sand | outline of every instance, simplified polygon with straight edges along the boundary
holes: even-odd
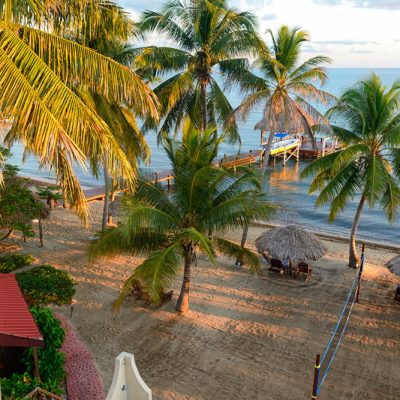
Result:
[[[220,257],[218,267],[212,267],[202,255],[193,271],[191,302],[191,311],[182,318],[173,311],[181,279],[175,281],[173,301],[158,308],[148,307],[129,298],[120,314],[112,314],[111,306],[123,282],[141,260],[133,257],[122,256],[89,263],[86,252],[88,240],[99,227],[101,203],[92,203],[93,221],[91,229],[83,229],[73,212],[59,208],[54,211],[49,221],[45,222],[45,248],[40,248],[37,239],[31,239],[21,247],[38,258],[38,262],[51,264],[70,273],[77,282],[76,305],[70,321],[93,354],[104,381],[106,394],[111,383],[115,357],[122,351],[133,353],[142,377],[152,390],[154,399],[176,400],[191,399],[217,400],[221,399],[310,399],[315,354],[323,352],[334,327],[355,273],[346,266],[347,244],[336,241],[325,241],[328,251],[327,255],[314,265],[314,275],[308,283],[261,271],[261,276],[253,275],[244,268],[239,270],[234,267],[234,261]],[[394,289],[400,279],[382,265],[395,255],[392,251],[381,248],[367,248],[365,269],[361,295],[361,304],[355,306],[347,330],[320,395],[322,400],[363,399],[400,399],[400,304],[393,301]],[[256,227],[249,230],[249,246],[253,248],[255,239],[265,228]],[[69,308],[56,308],[69,319]],[[231,232],[227,235],[239,240],[241,232]]]

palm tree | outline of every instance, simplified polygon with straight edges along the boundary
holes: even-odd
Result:
[[[122,8],[111,2],[107,2],[101,6],[98,27],[94,32],[88,29],[85,23],[72,34],[76,41],[93,49],[127,67],[132,68],[137,51],[125,42],[129,39],[136,38],[141,35],[136,25]],[[137,123],[136,116],[143,117],[144,111],[134,105],[129,106],[91,90],[80,90],[76,92],[86,104],[96,111],[109,128],[118,144],[128,160],[136,176],[138,172],[138,158],[148,161],[150,156],[150,150]],[[90,156],[90,161],[93,173],[98,177],[98,166],[102,164],[105,187],[102,226],[102,230],[106,229],[109,217],[109,207],[111,191],[115,186],[115,181],[110,174],[108,153],[102,158],[100,154],[95,153]],[[138,75],[148,80],[147,70],[140,70]],[[107,17],[111,14],[113,16],[112,20]]]
[[[203,132],[191,131],[184,135],[182,142],[167,138],[163,144],[172,166],[175,179],[174,192],[170,196],[157,185],[142,181],[134,195],[127,195],[123,201],[122,208],[125,214],[125,219],[118,227],[112,228],[101,234],[91,245],[91,256],[115,254],[125,251],[140,255],[147,254],[148,258],[138,267],[126,282],[116,304],[117,308],[121,305],[124,298],[131,292],[133,287],[141,286],[151,301],[157,302],[163,297],[165,288],[179,272],[183,263],[183,282],[176,308],[178,312],[183,313],[189,309],[189,295],[192,265],[195,253],[201,250],[214,264],[217,251],[232,256],[240,256],[250,268],[255,269],[259,267],[259,257],[252,252],[216,234],[210,236],[209,232],[220,232],[225,229],[240,227],[257,219],[269,218],[275,208],[266,202],[259,189],[259,181],[250,169],[241,169],[237,174],[212,164],[217,153],[220,140],[216,140],[215,129],[208,129]]]
[[[102,119],[75,94],[75,89],[91,89],[119,102],[142,109],[143,116],[152,115],[157,117],[156,100],[150,88],[132,71],[88,48],[55,33],[72,31],[88,20],[94,21],[87,28],[91,32],[98,26],[100,10],[108,1],[95,0],[50,2],[43,0],[1,0],[0,5],[0,73],[1,113],[12,122],[12,127],[6,138],[8,144],[22,140],[27,151],[36,155],[41,166],[52,167],[58,180],[82,219],[87,220],[88,212],[82,191],[72,166],[77,163],[84,167],[86,158],[95,153],[109,156],[110,168],[114,176],[127,176],[129,186],[133,185],[135,175],[130,163],[116,142],[109,128]]]
[[[233,109],[216,79],[217,74],[228,74],[233,76],[247,66],[249,56],[254,56],[263,45],[255,30],[255,17],[247,12],[239,12],[227,7],[226,0],[171,0],[164,4],[161,12],[146,11],[143,15],[141,26],[142,32],[155,31],[176,43],[176,48],[168,47],[148,47],[143,49],[136,62],[139,67],[151,66],[162,75],[174,73],[154,89],[161,103],[163,123],[159,130],[159,139],[169,135],[172,130],[176,133],[183,127],[204,130],[207,125],[223,124]],[[239,140],[236,124],[232,123],[224,132],[231,141]],[[149,120],[146,128],[156,128],[155,124]]]
[[[329,221],[333,221],[338,214],[347,206],[352,199],[357,198],[358,206],[352,226],[350,238],[349,266],[355,267],[358,260],[355,241],[357,229],[362,211],[367,202],[372,208],[378,202],[391,222],[395,218],[397,209],[400,203],[400,188],[399,184],[400,172],[400,83],[396,81],[390,89],[383,86],[379,77],[374,74],[367,79],[360,81],[353,87],[344,92],[336,105],[329,110],[327,115],[334,121],[338,121],[338,125],[333,125],[332,129],[344,147],[340,150],[314,161],[303,171],[302,176],[315,175],[310,188],[310,193],[321,190],[316,202],[317,207],[330,203]]]
[[[263,118],[254,128],[270,133],[265,152],[265,165],[267,165],[274,135],[278,132],[299,133],[308,135],[314,147],[317,147],[312,127],[326,121],[322,114],[313,106],[317,102],[325,102],[332,100],[333,96],[315,86],[313,81],[317,81],[322,85],[327,78],[326,70],[324,66],[330,62],[329,58],[322,56],[316,56],[300,63],[300,58],[302,45],[310,40],[308,33],[298,28],[290,28],[286,26],[281,26],[276,35],[270,30],[266,30],[272,42],[269,49],[260,53],[259,57],[255,61],[253,66],[260,71],[261,76],[249,71],[244,70],[234,75],[228,74],[231,84],[237,85],[242,92],[249,94],[242,103],[234,112],[227,124],[234,123],[236,114],[245,120],[256,105],[263,104]]]

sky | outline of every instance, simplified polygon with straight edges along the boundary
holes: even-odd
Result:
[[[228,1],[229,5],[238,9],[250,11],[257,15],[259,32],[264,36],[267,28],[275,30],[281,25],[299,26],[309,32],[311,36],[311,42],[304,46],[303,58],[309,58],[317,54],[329,56],[333,59],[333,66],[344,68],[354,67],[379,68],[400,68],[400,0],[232,0]],[[129,10],[136,19],[141,12],[147,9],[159,11],[164,0],[118,0],[119,4]],[[158,37],[153,36],[147,39],[155,45],[162,45],[162,40]]]

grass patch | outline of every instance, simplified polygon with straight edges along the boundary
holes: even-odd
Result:
[[[34,260],[33,256],[29,254],[17,253],[9,253],[0,256],[0,273],[8,273],[18,269],[25,266],[31,265]]]
[[[71,303],[73,295],[75,294],[75,284],[72,278],[65,272],[57,269],[49,265],[42,265],[16,275],[17,280],[24,296],[28,303],[32,305],[47,305],[51,303],[58,305],[67,305]]]

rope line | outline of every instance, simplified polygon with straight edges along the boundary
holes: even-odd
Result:
[[[355,303],[356,298],[356,294],[354,292],[353,300],[350,307],[349,312],[347,317],[342,331],[334,351],[326,368],[323,376],[319,385],[318,386],[317,390],[317,394],[319,394],[320,389],[326,378],[339,347],[348,323],[349,321],[350,316],[352,312],[352,309]]]
[[[359,267],[356,273],[351,287],[343,308],[325,351],[320,361],[318,368],[320,368],[330,349],[338,331],[339,327],[351,298],[352,298],[351,304],[348,310],[347,316],[339,337],[333,352],[330,358],[327,366],[321,379],[318,378],[319,385],[317,381],[316,392],[316,396],[318,396],[321,388],[327,376],[340,345],[347,327],[353,307],[355,303],[357,296],[357,290],[359,282],[360,274],[363,268],[364,260],[364,254],[362,254]],[[318,398],[313,396],[312,398]],[[355,286],[356,290],[354,291]]]
[[[345,311],[349,302],[352,293],[358,278],[360,269],[358,269],[353,280],[353,282],[350,290],[343,308],[338,320],[338,321],[334,329],[329,342],[326,348],[324,353],[321,358],[321,364],[322,364],[330,348],[338,330],[339,326],[341,322]]]

